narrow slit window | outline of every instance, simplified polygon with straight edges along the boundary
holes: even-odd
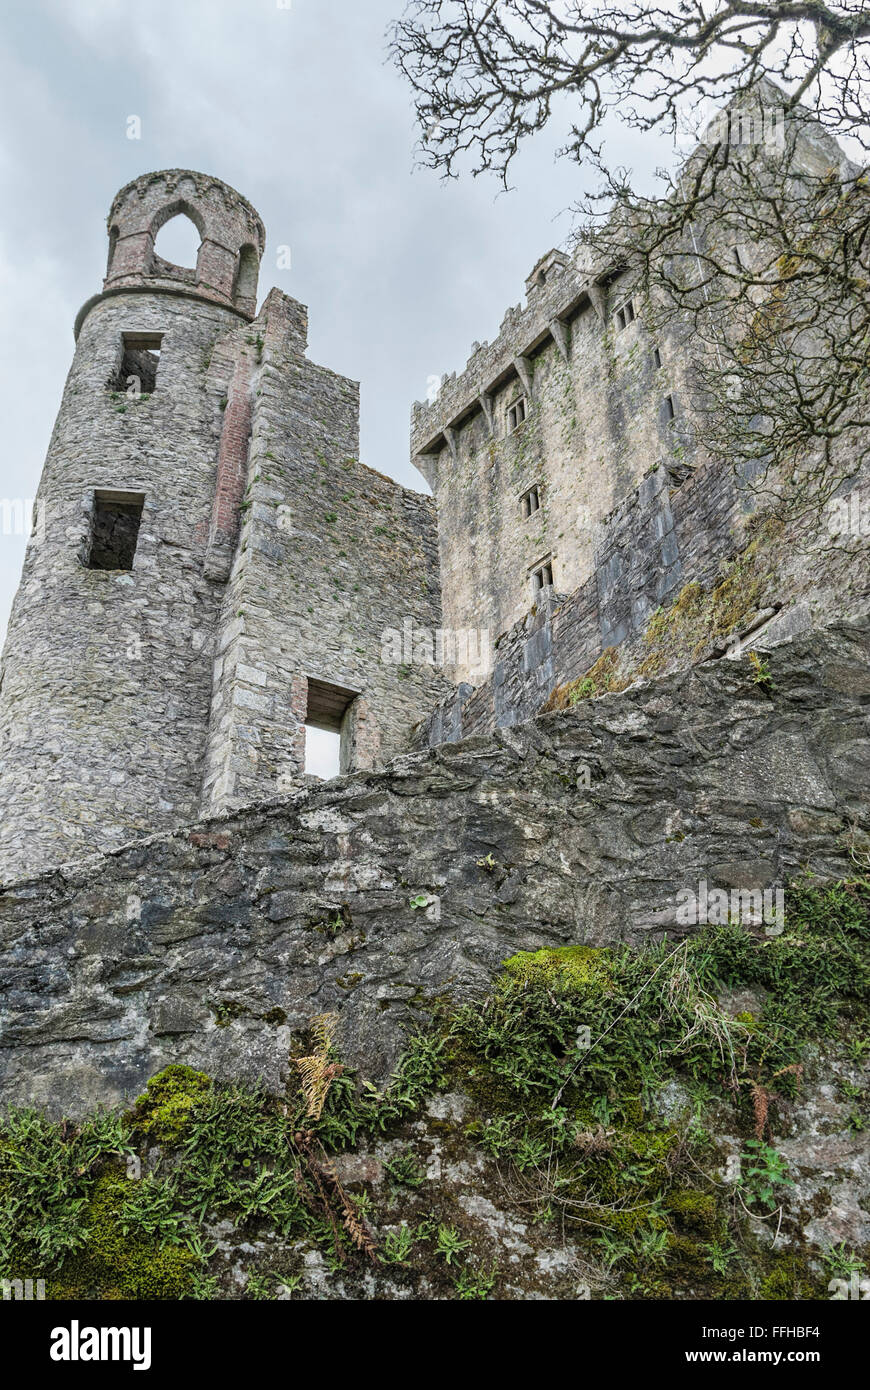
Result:
[[[669,395],[664,398],[662,409],[664,422],[669,423],[675,419],[676,415],[674,400],[672,395]]]
[[[110,390],[133,396],[150,395],[155,391],[163,338],[162,333],[124,332],[122,336],[122,351],[120,365],[116,374],[109,383]]]
[[[528,518],[540,509],[540,496],[537,484],[523,494],[520,500],[522,518]]]
[[[662,365],[662,360],[661,353],[658,347],[654,347],[652,354],[652,363],[655,370],[661,369]]]
[[[531,573],[531,580],[533,593],[537,593],[545,588],[553,585],[553,577],[552,560],[547,560],[534,568]]]
[[[132,571],[137,546],[144,501],[144,494],[103,491],[96,491],[94,497],[91,537],[87,567],[93,570]]]
[[[507,415],[507,429],[508,433],[512,433],[524,422],[527,417],[527,405],[525,397],[520,397],[508,408]]]
[[[635,311],[633,299],[628,299],[616,312],[615,318],[618,332],[622,330],[635,320]]]

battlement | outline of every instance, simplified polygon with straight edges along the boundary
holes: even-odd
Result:
[[[463,371],[443,376],[437,396],[430,402],[416,402],[412,409],[411,456],[429,483],[433,483],[438,453],[446,447],[454,454],[457,434],[475,414],[484,414],[490,434],[494,433],[492,399],[513,379],[518,379],[531,394],[533,390],[530,360],[548,343],[553,343],[567,360],[572,320],[591,303],[603,321],[607,271],[592,272],[580,266],[576,258],[554,249],[542,256],[526,279],[526,302],[507,309],[495,341],[475,344]]]

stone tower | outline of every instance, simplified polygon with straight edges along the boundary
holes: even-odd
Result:
[[[141,176],[120,191],[110,210],[108,267],[102,290],[84,305],[75,324],[76,347],[37,494],[34,522],[0,670],[0,878],[31,873],[215,811],[286,791],[304,772],[305,723],[343,730],[342,769],[370,765],[401,748],[400,735],[430,707],[430,670],[403,681],[380,661],[380,630],[400,624],[405,610],[436,625],[441,614],[433,504],[358,464],[358,388],[307,360],[305,307],[273,289],[257,318],[257,281],[266,233],[256,210],[230,186],[196,172],[172,170]],[[189,216],[202,237],[195,270],[171,265],[155,254],[156,233],[177,212]],[[393,561],[384,569],[385,531]]]

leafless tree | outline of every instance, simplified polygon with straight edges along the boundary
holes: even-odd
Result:
[[[590,179],[578,233],[592,269],[628,273],[644,298],[650,326],[668,326],[692,339],[694,408],[708,452],[752,472],[785,508],[817,508],[865,462],[868,438],[870,339],[870,192],[865,155],[870,139],[870,2],[794,3],[788,0],[638,0],[629,4],[560,0],[412,0],[392,33],[392,54],[414,90],[423,160],[446,176],[456,176],[467,162],[474,174],[492,172],[505,182],[521,143],[567,112],[571,128],[563,153],[585,165]],[[626,171],[608,167],[604,135],[613,116],[641,130],[661,129],[685,137],[694,118],[700,143],[676,170],[662,171],[655,197],[635,192]],[[846,159],[834,137],[848,137],[851,159]],[[715,109],[725,113],[703,127]]]

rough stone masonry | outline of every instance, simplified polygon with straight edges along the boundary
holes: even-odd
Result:
[[[342,773],[380,767],[418,746],[521,723],[543,707],[555,684],[581,678],[604,649],[639,641],[653,614],[689,582],[707,584],[743,541],[755,503],[752,482],[706,458],[691,411],[692,346],[676,330],[654,342],[629,279],[619,266],[592,271],[557,250],[544,255],[528,278],[526,306],[509,311],[494,344],[477,345],[463,374],[443,380],[436,398],[413,412],[412,457],[434,490],[434,501],[359,463],[359,386],[308,360],[306,307],[273,288],[257,313],[257,284],[266,231],[251,203],[222,182],[190,170],[144,174],[117,193],[108,217],[109,255],[105,281],[76,317],[76,347],[37,496],[33,528],[0,669],[0,882],[293,790],[305,781],[307,729],[340,734]],[[189,217],[202,238],[195,268],[173,266],[154,249],[161,227],[177,214]],[[796,142],[795,161],[843,160],[837,143],[811,131]],[[812,620],[839,610],[840,583],[826,582],[818,550],[804,566],[830,600]],[[398,650],[387,650],[387,634],[403,635]]]
[[[486,985],[507,955],[543,945],[637,943],[685,933],[677,909],[679,890],[705,881],[727,890],[781,885],[802,868],[838,879],[854,872],[855,822],[862,815],[870,766],[870,614],[788,641],[768,653],[775,690],[760,689],[746,660],[721,660],[486,737],[398,758],[383,771],[362,771],[269,804],[244,808],[6,888],[0,895],[0,1096],[69,1113],[132,1096],[169,1061],[183,1061],[216,1075],[283,1086],[292,1036],[321,1011],[340,1014],[342,1052],[370,1078],[384,1078],[401,1048],[404,1030],[445,987],[461,995]]]
[[[440,625],[440,598],[434,504],[359,463],[358,385],[308,361],[306,308],[273,289],[256,317],[257,271],[266,237],[251,204],[225,184],[188,170],[146,174],[120,191],[109,214],[109,262],[103,290],[83,307],[76,322],[76,348],[43,472],[20,586],[12,612],[0,678],[0,879],[15,876],[290,788],[304,776],[306,723],[342,732],[344,770],[374,766],[406,747],[408,732],[447,687],[433,667],[399,668],[381,661],[381,634],[411,610],[427,628]],[[158,229],[177,213],[190,217],[203,238],[195,271],[173,266],[154,253]],[[131,562],[105,556],[106,516],[121,507],[134,519]]]
[[[349,1060],[382,1077],[397,1055],[403,1026],[440,990],[479,987],[511,951],[560,942],[638,942],[677,930],[676,892],[705,879],[727,890],[777,887],[801,867],[843,876],[866,821],[868,658],[866,607],[851,603],[854,622],[777,623],[790,642],[771,646],[772,688],[743,659],[708,663],[556,716],[535,719],[555,682],[580,677],[604,646],[639,640],[652,613],[688,581],[708,583],[743,539],[753,480],[722,475],[692,433],[685,344],[651,341],[621,273],[592,273],[555,251],[529,277],[527,301],[414,418],[412,450],[437,500],[406,489],[358,461],[358,385],[307,359],[307,309],[275,289],[256,307],[265,228],[249,202],[216,178],[172,169],[133,180],[110,209],[107,278],[76,319],[76,350],[50,444],[0,673],[0,1096],[72,1110],[133,1093],[167,1061],[188,1061],[221,1075],[282,1083],[290,1034],[323,1010],[337,1010]],[[385,633],[489,631],[497,660],[473,692],[462,664],[383,660]],[[154,251],[160,227],[178,213],[191,218],[202,237],[196,268],[174,267]],[[315,788],[305,778],[306,730],[340,733],[342,777]]]

